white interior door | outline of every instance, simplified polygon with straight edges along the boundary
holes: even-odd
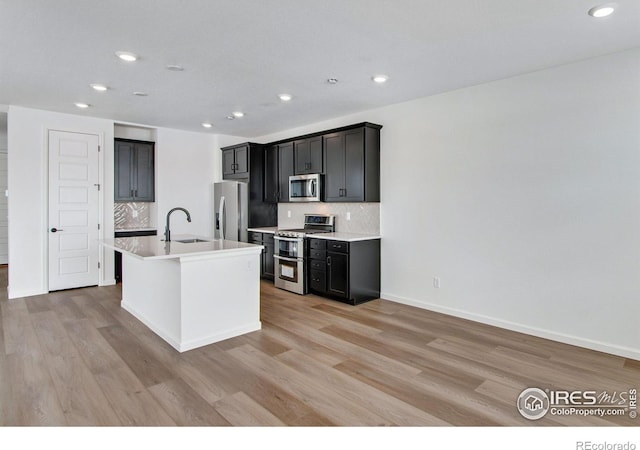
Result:
[[[49,291],[93,285],[97,285],[99,280],[98,256],[99,186],[99,139],[98,135],[56,131],[49,131]]]

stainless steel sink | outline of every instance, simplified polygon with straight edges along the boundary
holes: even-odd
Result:
[[[196,238],[193,238],[189,239],[175,240],[175,242],[184,243],[192,243],[205,242],[209,242],[208,240],[204,240]]]

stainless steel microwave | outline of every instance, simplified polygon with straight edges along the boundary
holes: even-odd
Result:
[[[307,175],[295,175],[289,177],[289,202],[318,202],[322,200],[322,174],[309,174]]]

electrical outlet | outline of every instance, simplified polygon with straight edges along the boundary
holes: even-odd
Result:
[[[352,213],[348,212],[346,214],[346,220],[349,221],[351,220],[351,214]]]
[[[433,287],[436,288],[440,288],[440,278],[438,277],[434,277],[433,280]]]
[[[290,218],[291,218],[291,212],[289,209],[287,212],[287,217]]]

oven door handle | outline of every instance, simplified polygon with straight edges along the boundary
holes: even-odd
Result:
[[[296,242],[303,241],[303,239],[301,238],[290,238],[284,237],[276,236],[275,235],[274,240],[278,240],[290,242]]]
[[[283,257],[278,255],[274,255],[274,258],[277,259],[292,262],[296,262],[303,261],[303,258],[295,258]]]

